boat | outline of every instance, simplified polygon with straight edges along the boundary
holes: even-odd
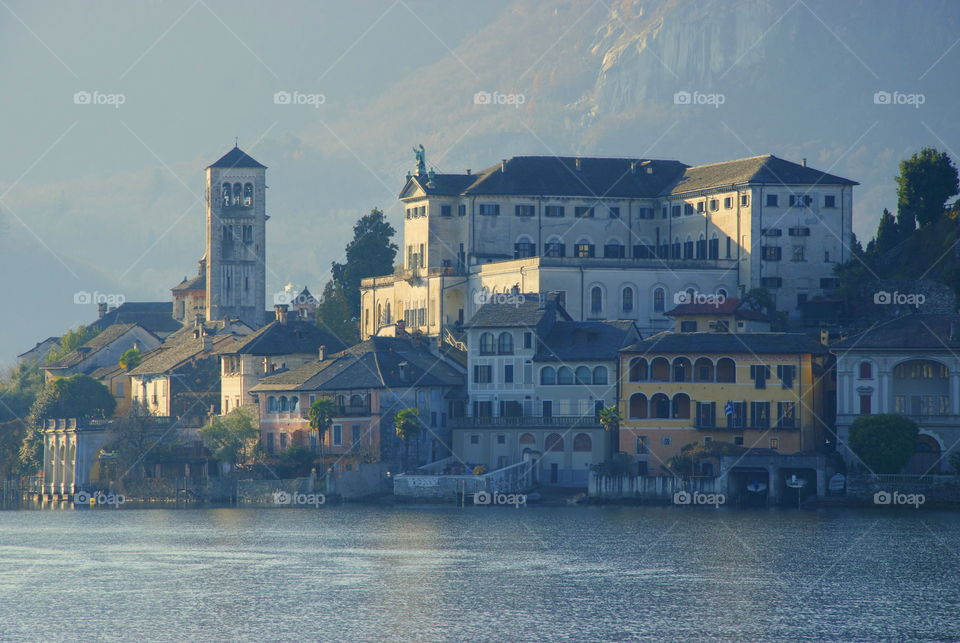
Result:
[[[754,479],[746,487],[747,491],[755,493],[761,493],[767,490],[767,484],[759,480]]]

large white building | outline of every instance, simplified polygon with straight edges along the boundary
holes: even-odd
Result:
[[[791,312],[808,299],[827,294],[836,284],[832,268],[849,258],[853,186],[856,182],[768,155],[690,168],[676,161],[618,158],[515,157],[475,174],[438,174],[420,165],[399,194],[405,210],[401,266],[391,275],[363,280],[361,336],[388,333],[397,319],[404,319],[408,329],[435,335],[468,319],[495,295],[513,292],[558,292],[566,310],[577,320],[629,319],[646,333],[670,328],[666,315],[682,292],[736,296],[761,286],[771,291],[779,311]]]

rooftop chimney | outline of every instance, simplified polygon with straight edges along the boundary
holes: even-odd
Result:
[[[576,158],[575,161],[575,166],[577,171],[580,171],[581,169],[581,160],[580,158]]]
[[[630,163],[630,172],[635,175],[636,171],[637,161],[633,159]]]
[[[318,358],[321,362],[322,361],[326,359],[326,352],[327,348],[326,345],[320,345],[318,351]]]
[[[803,167],[807,167],[807,160],[808,159],[804,158],[802,160],[802,165]]]
[[[289,305],[285,304],[279,304],[274,306],[275,310],[276,320],[277,321],[282,324],[286,324],[288,319],[288,313]]]
[[[107,313],[108,306],[106,302],[101,302],[97,304],[98,316],[99,318],[103,318]]]
[[[505,159],[503,159],[501,163],[501,171],[503,174],[506,170],[506,166],[507,160]]]
[[[213,347],[213,337],[205,333],[202,333],[201,336],[202,347],[204,351],[211,351]]]
[[[468,168],[466,170],[466,175],[470,176],[471,174],[471,170],[472,169]]]

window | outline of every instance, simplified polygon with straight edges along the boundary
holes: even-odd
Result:
[[[470,438],[470,444],[473,445],[478,445],[479,443],[479,435],[471,435]]]
[[[693,332],[697,332],[698,325],[696,320],[688,320],[686,321],[681,321],[680,327],[680,331],[684,333]]]
[[[653,308],[655,312],[663,312],[665,304],[665,292],[663,288],[655,288],[653,295]]]
[[[361,438],[361,425],[355,424],[351,426],[351,442],[354,446],[360,444]]]
[[[604,246],[604,258],[625,258],[625,246],[618,241],[614,240]]]
[[[780,288],[782,285],[782,278],[778,277],[761,277],[761,286],[767,288]]]
[[[530,241],[520,241],[514,244],[514,258],[526,258],[535,256],[536,252],[536,247],[534,243]]]
[[[574,255],[579,258],[591,258],[595,256],[595,247],[586,240],[582,239],[574,246]]]
[[[777,375],[781,382],[781,387],[784,389],[791,389],[796,376],[797,367],[794,365],[779,365],[777,368]]]
[[[499,204],[493,203],[480,203],[479,206],[479,214],[482,216],[498,216],[500,213],[500,208]]]
[[[654,209],[650,207],[640,207],[638,210],[638,217],[641,219],[647,219],[651,220],[655,218]]]
[[[524,332],[523,337],[523,345],[526,350],[532,348],[532,332]]]
[[[474,413],[473,412],[474,417],[488,417],[492,416],[493,405],[491,401],[474,401],[473,409]]]
[[[633,288],[629,287],[624,287],[621,293],[621,307],[622,311],[628,313],[633,311],[634,303],[634,297]]]
[[[581,385],[587,385],[591,384],[592,379],[592,375],[591,371],[588,367],[584,366],[578,366],[575,371],[575,380],[576,384]]]
[[[779,261],[782,256],[782,249],[777,246],[763,246],[762,251],[762,259],[766,261]]]
[[[458,216],[466,216],[466,205],[464,204],[459,204],[458,207]]]
[[[441,205],[441,217],[451,217],[452,215],[452,209],[450,205]]]
[[[727,259],[730,259],[732,256],[731,252],[732,248],[732,241],[731,239],[728,235],[726,238],[726,251],[725,255]]]
[[[549,217],[561,217],[565,216],[565,210],[564,206],[558,205],[549,205],[545,207],[544,216]]]
[[[709,207],[710,211],[717,211],[719,208],[719,201],[716,199],[711,199],[709,202]]]
[[[661,438],[661,444],[664,446],[670,446],[672,441],[670,437],[669,436],[665,436]]]
[[[696,204],[696,211],[699,213],[703,213],[705,209],[705,206],[703,201],[701,201]]]
[[[782,236],[782,230],[777,228],[769,229],[762,229],[762,236],[767,237],[778,237]]]
[[[649,454],[649,441],[648,436],[638,436],[636,439],[636,454],[640,455]]]
[[[754,381],[756,389],[766,389],[766,382],[770,377],[770,370],[769,366],[763,365],[751,365],[750,370],[750,376]]]
[[[646,396],[641,393],[633,393],[629,399],[629,417],[632,419],[642,419],[647,418],[648,412],[648,405]]]
[[[268,453],[274,453],[275,449],[275,434],[271,432],[267,434],[267,449]]]
[[[872,366],[870,362],[863,361],[859,365],[859,379],[872,379]]]
[[[794,228],[789,228],[788,233],[790,236],[801,237],[805,237],[810,236],[810,228],[806,227],[792,227]]]
[[[594,286],[591,290],[591,313],[601,313],[603,309],[603,298],[602,289],[598,286]]]
[[[608,385],[608,374],[606,366],[598,366],[593,369],[593,385]]]
[[[514,369],[513,365],[504,365],[504,377],[503,379],[504,383],[514,383]]]
[[[741,436],[735,436],[734,439],[734,444],[740,446],[744,445],[744,438]]]
[[[789,195],[789,205],[792,207],[809,206],[812,202],[812,197],[808,195]]]
[[[496,436],[497,444],[505,444],[506,440],[506,436],[503,434],[499,434]]]
[[[288,435],[285,433],[280,433],[279,440],[279,445],[281,450],[285,450],[288,445]]]
[[[741,207],[747,207],[749,204],[749,195],[747,194],[742,194],[740,197],[740,203]]]
[[[683,212],[684,216],[688,216],[693,214],[694,213],[694,209],[693,205],[689,203],[685,203],[684,206],[684,210]]]
[[[535,206],[527,204],[528,205],[515,205],[515,215],[519,217],[531,217],[535,215]]]
[[[706,258],[707,254],[707,244],[706,240],[701,233],[700,237],[696,243],[696,258],[701,259]]]
[[[576,206],[574,210],[574,216],[577,218],[594,218],[594,207]]]
[[[861,394],[859,397],[859,415],[870,415],[872,412],[871,406],[872,396],[868,394]]]
[[[775,450],[779,449],[779,439],[777,438],[771,438],[770,441],[770,449]]]
[[[557,384],[562,385],[572,385],[574,382],[574,376],[573,372],[569,367],[563,366],[558,369],[557,374]]]
[[[514,351],[512,334],[508,332],[504,332],[499,335],[497,342],[497,353],[503,355],[512,355]]]
[[[714,260],[719,258],[719,239],[715,232],[709,242],[708,258]]]
[[[793,246],[792,251],[792,261],[797,262],[801,262],[805,261],[805,255],[803,246]]]
[[[745,406],[745,402],[740,402],[728,401],[725,406],[724,413],[727,420],[727,428],[744,428],[746,425]]]
[[[545,247],[544,254],[548,257],[565,257],[565,244],[558,241],[548,241]]]
[[[778,416],[777,426],[781,429],[789,429],[796,428],[796,402],[777,402]]]
[[[696,425],[701,428],[714,428],[716,425],[716,402],[696,402]]]
[[[770,402],[750,402],[751,418],[751,427],[755,428],[764,429],[770,428]]]
[[[342,446],[342,425],[338,424],[334,424],[332,428],[332,444],[335,446]]]
[[[836,196],[832,195],[825,195],[824,200],[824,208],[836,208]]]
[[[681,215],[681,205],[677,204],[678,205],[673,205],[671,208],[671,217],[673,218],[682,216]]]
[[[732,209],[733,205],[733,198],[731,197],[725,197],[724,200],[724,208],[727,209]]]
[[[494,337],[492,333],[483,333],[480,337],[480,353],[483,355],[491,355],[495,353],[494,341]]]
[[[492,383],[492,367],[489,365],[474,365],[474,383]]]
[[[608,217],[611,219],[620,219],[620,207],[608,207]],[[648,210],[652,213],[652,209],[644,208],[640,208],[640,218],[648,218],[643,216],[644,210]]]
[[[766,207],[778,207],[778,194],[767,194],[766,199]]]
[[[690,259],[694,258],[694,244],[693,240],[688,236],[683,245],[683,259]]]

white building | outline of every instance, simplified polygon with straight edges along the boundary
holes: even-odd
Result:
[[[836,285],[832,268],[849,257],[853,181],[767,155],[691,168],[675,161],[615,158],[515,157],[476,174],[438,174],[420,169],[407,180],[400,196],[405,208],[403,263],[395,274],[363,280],[361,336],[387,332],[395,321],[402,318],[409,329],[437,336],[443,326],[463,324],[492,293],[557,291],[573,319],[630,319],[644,332],[670,328],[664,312],[673,306],[675,294],[686,291],[737,296],[762,286],[774,294],[778,310],[792,312],[804,301],[825,294]]]

